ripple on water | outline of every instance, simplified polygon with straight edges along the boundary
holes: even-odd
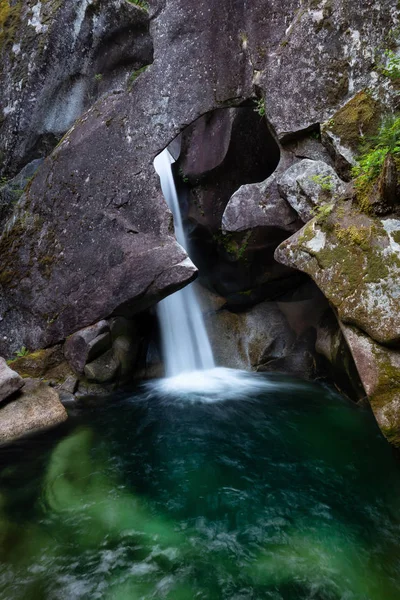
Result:
[[[327,388],[279,376],[243,373],[224,368],[151,383],[126,397],[101,408],[84,410],[70,420],[69,427],[23,442],[0,453],[0,599],[13,600],[99,599],[104,600],[265,600],[396,600],[400,595],[400,474],[398,465],[369,412],[345,401]]]

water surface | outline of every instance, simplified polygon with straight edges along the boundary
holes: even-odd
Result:
[[[249,375],[220,369],[203,376],[187,375],[183,381],[163,382],[76,412],[64,427],[0,450],[0,598],[6,600],[100,599],[105,600],[169,599],[174,600],[303,600],[395,600],[400,597],[400,472],[398,462],[380,433],[369,411],[351,404],[326,387],[277,376]]]

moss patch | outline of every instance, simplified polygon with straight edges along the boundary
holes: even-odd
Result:
[[[22,8],[22,2],[18,1],[13,5],[11,5],[9,0],[0,0],[0,51],[12,44],[13,42],[20,23]]]
[[[61,346],[56,346],[52,348],[37,350],[23,357],[17,358],[9,363],[11,368],[17,372],[23,377],[34,377],[38,378],[46,376],[49,371],[54,369],[64,362],[64,358],[62,353]]]
[[[335,114],[325,127],[341,139],[342,144],[348,147],[354,151],[358,152],[361,139],[360,135],[368,137],[376,135],[378,132],[382,115],[382,108],[380,103],[364,90],[355,96],[343,107]]]

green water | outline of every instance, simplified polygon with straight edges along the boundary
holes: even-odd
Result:
[[[395,455],[380,434],[369,411],[355,406],[326,388],[269,375],[245,392],[232,388],[208,396],[146,390],[110,399],[107,404],[80,409],[63,428],[0,450],[0,598],[6,600],[100,599],[106,600],[168,599],[173,600],[339,599],[390,600],[400,599],[400,469]]]

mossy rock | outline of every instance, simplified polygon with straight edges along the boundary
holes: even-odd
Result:
[[[343,334],[352,354],[354,361],[379,427],[390,443],[400,448],[400,349],[388,348],[374,341],[367,335],[355,327],[341,324]]]
[[[61,345],[58,345],[51,348],[38,350],[30,353],[25,356],[16,358],[16,359],[9,362],[11,368],[23,377],[43,378],[50,379],[54,378],[52,372],[58,373],[57,369],[64,363],[64,358]],[[57,378],[61,380],[63,376],[60,370],[58,377]]]
[[[13,43],[14,38],[18,30],[18,27],[21,19],[22,7],[22,1],[20,0],[15,3],[10,2],[10,0],[0,0],[0,51],[9,45]]]
[[[339,317],[344,323],[353,324],[370,335],[373,339],[382,344],[396,344],[400,342],[400,292],[398,283],[400,276],[400,257],[399,248],[393,236],[398,236],[400,229],[400,220],[394,219],[381,220],[364,215],[350,200],[336,206],[328,217],[322,220],[316,218],[311,221],[300,231],[280,245],[275,254],[276,259],[287,266],[303,271],[311,277],[338,312]]]
[[[377,134],[380,126],[382,115],[382,107],[379,101],[375,100],[366,90],[362,90],[333,115],[332,119],[323,125],[323,130],[331,133],[340,139],[341,144],[352,150],[355,154],[358,152],[362,136],[367,138]]]

